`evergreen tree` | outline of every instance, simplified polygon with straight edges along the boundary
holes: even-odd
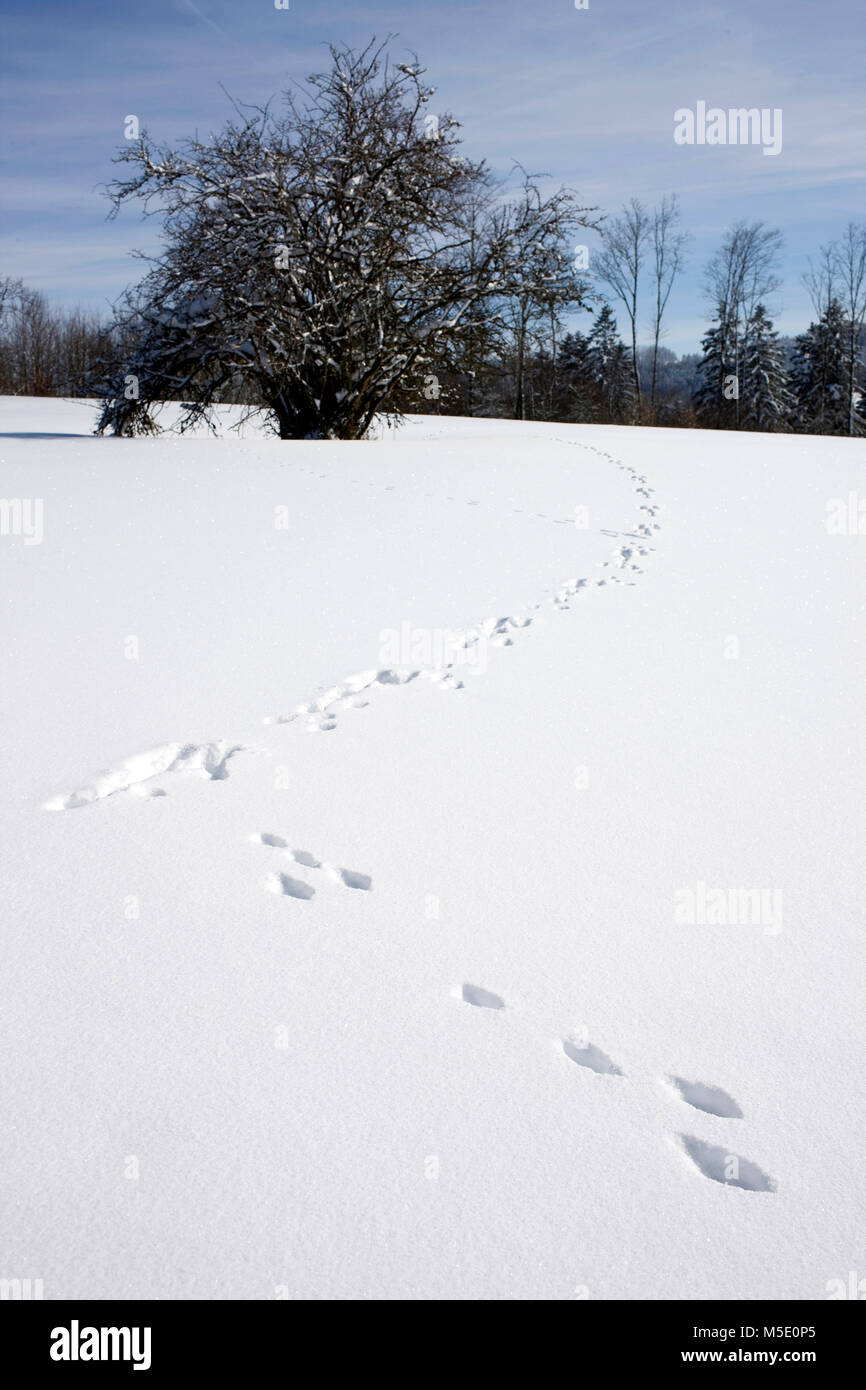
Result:
[[[743,379],[740,406],[740,428],[759,431],[778,432],[786,428],[794,406],[793,397],[787,386],[787,376],[778,337],[763,305],[758,304],[748,320],[743,357]]]
[[[590,373],[598,388],[605,420],[612,423],[621,423],[631,420],[635,401],[634,368],[631,352],[618,337],[616,320],[610,305],[605,303],[587,340],[587,360]]]
[[[850,371],[846,352],[848,329],[839,301],[832,297],[818,322],[795,340],[792,381],[796,399],[796,424],[802,432],[819,434],[842,435],[849,433],[849,415]],[[858,410],[855,416],[855,432],[863,433],[863,416]]]
[[[565,335],[561,342],[557,359],[557,381],[556,418],[577,423],[592,423],[598,421],[601,411],[601,401],[589,354],[589,339],[584,333],[576,330]]]
[[[703,355],[698,368],[699,382],[695,397],[700,423],[706,427],[719,429],[736,428],[739,382],[737,370],[738,360],[737,316],[722,303],[717,318],[702,341]]]

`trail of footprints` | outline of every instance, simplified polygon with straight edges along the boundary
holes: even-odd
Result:
[[[146,797],[165,796],[164,790],[142,785],[167,772],[195,771],[213,781],[228,778],[227,762],[237,753],[247,751],[243,746],[220,742],[206,745],[174,744],[140,754],[97,778],[93,784],[47,802],[47,810],[70,810],[88,805],[124,790]],[[455,659],[440,669],[374,670],[360,672],[289,714],[265,718],[264,724],[285,724],[304,719],[309,732],[333,732],[341,710],[365,707],[375,687],[405,685],[421,677],[448,691],[463,689]],[[582,441],[536,436],[588,450],[625,472],[633,481],[642,518],[633,531],[602,530],[621,544],[601,567],[615,572],[594,582],[598,589],[613,583],[635,583],[625,575],[644,573],[638,561],[653,551],[649,541],[659,528],[658,509],[645,476],[608,452]],[[704,1177],[724,1185],[757,1192],[775,1192],[777,1182],[753,1162],[691,1134],[680,1133],[678,1146]],[[326,862],[307,850],[292,847],[286,838],[271,832],[257,832],[250,840],[285,857],[293,869],[321,875],[344,888],[365,892],[373,889],[370,875]],[[719,1087],[670,1075],[664,1082],[671,1093],[694,1110],[729,1122],[744,1118],[736,1100]],[[521,613],[483,621],[459,635],[456,645],[466,651],[484,639],[492,646],[513,646],[515,634],[532,626],[539,603]],[[597,1045],[584,1039],[562,1038],[561,1053],[571,1063],[600,1077],[625,1079],[625,1072]],[[316,885],[280,867],[269,874],[264,884],[269,892],[303,902],[315,897]],[[489,1011],[505,1011],[505,1000],[491,991],[469,982],[454,992],[465,1005]],[[546,601],[558,611],[569,611],[572,601],[592,587],[588,578],[567,579]],[[515,512],[562,524],[571,524],[570,519],[553,518],[514,507]],[[474,498],[465,505],[480,505]]]
[[[444,494],[444,500],[455,504],[470,507],[482,507],[499,513],[499,505],[474,498],[460,498],[450,494]],[[531,518],[541,519],[557,525],[573,525],[572,517],[561,518],[551,517],[544,513],[536,513],[521,507],[513,507],[511,512]],[[387,492],[401,491],[405,488],[394,484],[383,484],[370,479],[352,478],[349,480],[353,485],[366,487]],[[299,468],[298,472],[320,480],[328,479],[329,475],[316,473],[314,469]],[[437,494],[428,491],[423,494],[424,499],[433,499]]]
[[[330,879],[346,888],[361,891],[371,891],[373,879],[365,873],[332,864],[320,859],[308,850],[292,848],[284,837],[270,832],[258,832],[250,837],[253,842],[281,852],[293,865],[312,871],[320,871]],[[315,896],[316,888],[308,882],[282,870],[269,873],[265,886],[272,893],[307,902]]]
[[[426,679],[444,691],[459,691],[465,687],[458,673],[463,662],[482,641],[493,647],[513,647],[517,634],[532,627],[542,604],[537,603],[516,614],[486,619],[454,636],[455,658],[439,668],[369,670],[353,675],[341,684],[326,691],[314,701],[299,705],[291,712],[265,718],[265,724],[286,724],[301,720],[309,733],[332,732],[338,727],[338,717],[342,710],[365,707],[376,687],[406,685],[419,679]],[[564,582],[546,601],[557,611],[569,611],[573,600],[593,587],[602,588],[615,583],[635,584],[631,575],[645,572],[638,561],[651,553],[650,537],[661,528],[656,518],[660,507],[652,502],[653,489],[648,486],[646,476],[606,451],[581,441],[555,439],[551,436],[533,436],[547,442],[566,443],[593,453],[629,476],[641,501],[639,511],[644,518],[633,531],[602,530],[604,534],[622,542],[602,567],[618,571],[596,580],[594,587],[588,578],[573,577]],[[570,519],[552,518],[558,524],[572,524]],[[533,514],[548,520],[545,514]]]
[[[374,692],[384,686],[405,686],[417,680],[427,680],[446,693],[465,688],[458,672],[465,662],[470,665],[473,651],[482,642],[493,647],[511,647],[519,634],[531,628],[544,604],[536,603],[516,614],[486,619],[459,634],[453,634],[454,657],[440,668],[364,670],[287,713],[264,718],[264,725],[280,725],[302,721],[309,733],[334,732],[342,711],[367,707]],[[87,806],[123,791],[147,800],[166,796],[164,788],[145,785],[167,773],[188,772],[217,782],[228,778],[228,761],[237,754],[255,751],[246,746],[221,741],[202,745],[172,744],[138,754],[99,776],[93,783],[47,801],[45,809],[66,811]],[[560,612],[569,610],[573,600],[593,587],[600,589],[614,583],[635,584],[630,575],[644,573],[638,561],[653,550],[648,541],[661,525],[656,519],[659,508],[652,501],[653,493],[644,474],[593,444],[547,435],[530,436],[543,442],[569,445],[595,454],[628,475],[642,501],[639,511],[645,517],[632,532],[607,530],[602,533],[622,542],[602,567],[613,572],[591,583],[588,578],[570,578],[547,598],[547,603]],[[275,889],[292,895],[294,879],[286,875],[287,886]],[[551,518],[558,524],[572,524],[569,519]],[[533,514],[548,521],[546,514]],[[476,498],[466,505],[477,505]]]
[[[734,1153],[728,1147],[708,1142],[690,1133],[679,1133],[676,1144],[704,1177],[727,1186],[755,1192],[776,1192],[776,1181],[751,1160]],[[742,1120],[743,1112],[736,1100],[720,1087],[670,1074],[663,1081],[668,1092],[693,1109],[723,1120]],[[560,1041],[563,1056],[581,1068],[602,1077],[625,1078],[625,1072],[605,1051],[585,1038],[566,1037]],[[503,1012],[506,1007],[505,999],[491,991],[471,983],[465,983],[453,994],[471,1007]]]
[[[777,1183],[753,1161],[732,1152],[726,1147],[708,1142],[693,1134],[679,1133],[678,1146],[704,1177],[724,1185],[757,1192],[775,1192]],[[329,863],[307,850],[291,846],[287,838],[272,832],[258,832],[250,836],[252,842],[278,852],[289,861],[293,869],[297,866],[309,872],[322,872],[331,880],[349,889],[367,891],[372,890],[372,878],[368,874]],[[739,1120],[745,1117],[739,1103],[721,1087],[671,1074],[665,1078],[666,1090],[694,1110],[724,1120]],[[625,1079],[625,1071],[601,1047],[584,1037],[564,1037],[560,1044],[563,1057],[580,1068],[601,1077]],[[317,891],[313,884],[281,869],[268,874],[265,885],[268,892],[300,901],[310,901]],[[506,1010],[506,1001],[495,992],[471,982],[466,982],[454,993],[462,1002],[474,1008],[498,1012]]]

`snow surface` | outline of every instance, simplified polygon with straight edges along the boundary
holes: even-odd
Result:
[[[846,440],[423,418],[368,443],[285,443],[255,436],[92,439],[88,402],[0,401],[0,496],[44,500],[44,540],[2,534],[3,1057],[3,1277],[42,1277],[47,1298],[826,1298],[828,1281],[866,1270],[862,1018],[864,992],[864,536],[828,534],[827,502],[865,489],[866,444]]]

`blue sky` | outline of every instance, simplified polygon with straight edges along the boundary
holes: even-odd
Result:
[[[864,25],[862,4],[847,0],[704,3],[700,0],[591,0],[583,11],[570,0],[429,0],[369,6],[332,0],[290,0],[289,10],[277,10],[272,0],[149,0],[145,4],[50,0],[39,4],[4,1],[2,36],[0,272],[21,277],[59,301],[103,310],[142,270],[128,252],[156,248],[158,227],[129,208],[113,223],[97,187],[112,176],[111,157],[122,140],[124,116],[135,113],[155,139],[168,141],[218,128],[230,113],[220,82],[238,99],[259,102],[325,65],[328,40],[361,46],[373,35],[396,34],[395,50],[417,52],[436,91],[430,110],[450,110],[462,123],[466,151],[505,174],[514,160],[578,189],[584,201],[612,214],[632,194],[651,205],[665,193],[679,192],[686,226],[693,236],[688,270],[671,302],[666,343],[677,351],[696,350],[703,326],[702,267],[727,225],[737,217],[761,218],[784,231],[783,289],[773,306],[782,332],[799,332],[809,320],[809,303],[798,279],[822,243],[838,235],[848,221],[866,219],[866,87],[862,73]],[[673,112],[701,100],[718,107],[782,108],[783,148],[775,158],[754,146],[680,146],[673,142]]]

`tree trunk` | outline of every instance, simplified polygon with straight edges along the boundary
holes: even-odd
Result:
[[[518,336],[517,387],[515,407],[515,419],[520,420],[525,420],[525,352],[526,328],[523,313],[521,313],[521,321]]]
[[[637,422],[641,424],[642,416],[642,403],[639,368],[638,366],[636,336],[636,299],[635,299],[631,316],[632,340],[632,361],[635,391],[635,401],[637,416]]]

